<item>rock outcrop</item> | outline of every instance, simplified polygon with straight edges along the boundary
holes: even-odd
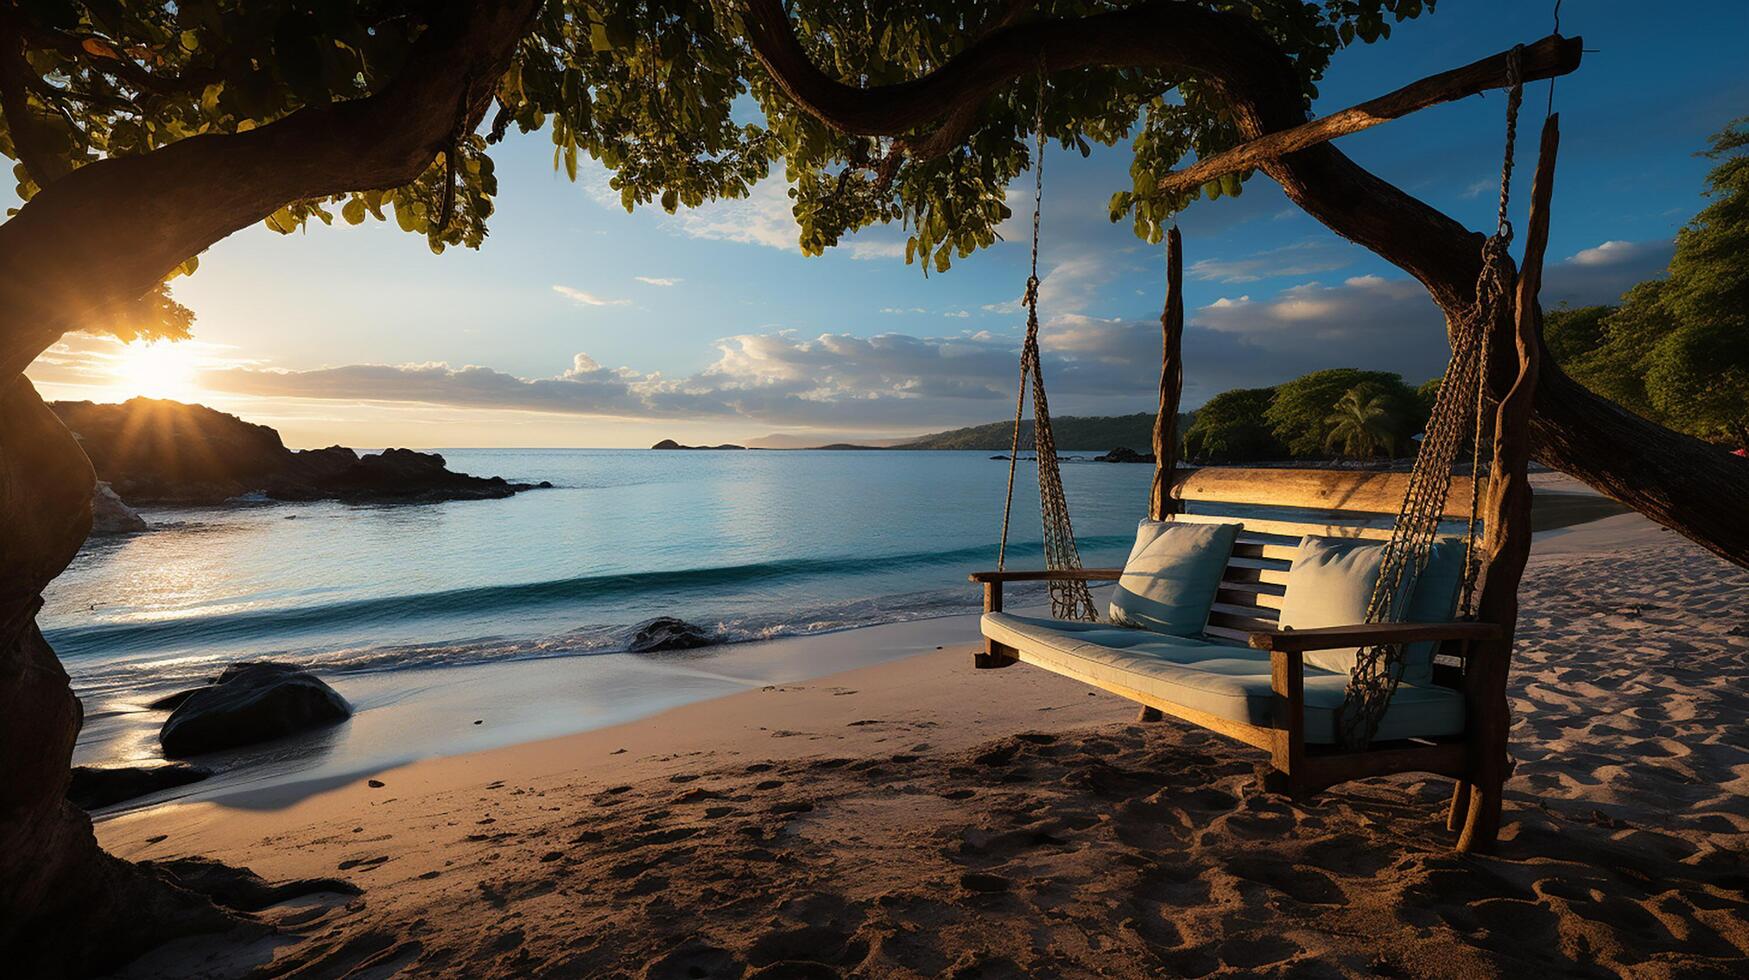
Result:
[[[107,482],[95,482],[92,500],[92,535],[106,535],[132,533],[146,530],[148,526],[144,518],[118,496]]]
[[[1155,462],[1155,457],[1152,453],[1142,454],[1126,447],[1117,447],[1105,454],[1092,458],[1097,462],[1120,463],[1146,463],[1151,464]]]
[[[204,780],[212,775],[211,769],[179,763],[169,763],[155,766],[105,768],[80,766],[72,768],[72,777],[67,792],[67,799],[84,810],[91,811],[163,790]]]
[[[131,504],[159,503],[212,504],[253,492],[275,499],[299,501],[329,499],[357,502],[420,502],[501,498],[549,484],[510,483],[498,477],[482,478],[449,471],[442,455],[398,449],[362,456],[343,446],[295,452],[286,448],[275,430],[203,406],[136,397],[124,403],[58,402],[49,406],[75,434],[101,480],[109,481],[119,499]]]
[[[722,642],[721,638],[696,625],[674,617],[658,617],[637,625],[627,649],[635,653],[681,650],[710,646]]]
[[[272,740],[343,721],[352,715],[351,705],[328,685],[309,672],[293,665],[270,662],[246,662],[227,667],[209,686],[194,690],[176,706],[160,731],[159,741],[166,757],[184,757]]]

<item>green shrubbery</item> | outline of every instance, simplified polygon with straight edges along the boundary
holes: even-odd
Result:
[[[1749,153],[1749,120],[1740,120],[1713,137],[1710,156],[1721,161],[1708,175],[1708,194],[1715,199],[1679,232],[1667,278],[1640,283],[1624,295],[1620,304],[1550,311],[1545,318],[1545,340],[1552,355],[1570,375],[1596,392],[1666,427],[1739,448],[1749,448]]]
[[[1197,411],[1184,436],[1183,457],[1198,462],[1227,463],[1298,458],[1327,458],[1333,454],[1362,459],[1409,454],[1413,437],[1425,427],[1432,396],[1423,401],[1422,393],[1433,390],[1433,382],[1417,391],[1393,373],[1341,368],[1314,372],[1271,388],[1231,390],[1216,396]]]

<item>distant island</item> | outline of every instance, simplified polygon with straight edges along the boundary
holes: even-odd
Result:
[[[1149,412],[1117,416],[1061,416],[1052,418],[1052,429],[1057,447],[1064,449],[1108,449],[1114,447],[1151,447],[1155,413]],[[1013,421],[1002,421],[930,434],[890,447],[895,449],[918,450],[922,449],[1008,451],[1013,447]],[[1020,445],[1021,450],[1034,450],[1033,421],[1028,419],[1022,422]],[[1188,413],[1179,415],[1180,432],[1189,418]]]
[[[733,444],[723,444],[715,446],[691,446],[681,444],[671,439],[664,439],[651,447],[652,450],[683,450],[706,451],[727,451],[746,450],[747,447]]]
[[[839,451],[909,450],[969,450],[1010,452],[1013,442],[1013,421],[1007,420],[937,432],[909,438],[876,440],[876,444],[841,442],[819,445],[796,445],[793,437],[774,436],[754,441],[761,444],[781,439],[791,442],[787,445],[762,445],[754,447],[775,450]],[[1056,444],[1059,448],[1071,450],[1108,450],[1131,447],[1139,453],[1151,449],[1155,416],[1153,411],[1117,416],[1060,416],[1052,419]],[[665,439],[650,448],[661,450],[688,449],[745,449],[741,445],[687,446],[670,439]],[[1034,420],[1027,419],[1022,422],[1020,448],[1027,451],[1034,450]],[[1183,433],[1194,417],[1194,413],[1179,413],[1178,432]]]
[[[499,477],[478,477],[450,471],[442,455],[395,448],[363,456],[344,446],[296,452],[285,447],[277,430],[199,405],[140,397],[118,404],[71,401],[49,402],[49,407],[76,436],[98,475],[126,504],[213,504],[251,493],[286,501],[336,500],[366,503],[415,503],[502,498],[551,484],[511,483]]]

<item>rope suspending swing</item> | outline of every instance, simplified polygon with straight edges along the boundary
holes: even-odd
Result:
[[[1037,100],[1035,110],[1035,203],[1032,224],[1031,263],[1024,298],[1027,314],[1027,326],[1021,354],[1016,410],[997,567],[1004,568],[1025,403],[1030,379],[1034,411],[1034,434],[1046,568],[1053,569],[1079,569],[1081,564],[1063,488],[1040,360],[1038,302],[1040,280],[1038,275],[1043,169],[1046,140],[1044,125],[1045,74],[1043,63],[1039,64]],[[1090,621],[1098,618],[1086,582],[1076,579],[1050,579],[1048,585],[1053,617]]]
[[[1495,233],[1484,242],[1474,305],[1448,329],[1453,351],[1410,474],[1408,489],[1383,550],[1379,575],[1368,604],[1366,622],[1404,622],[1418,578],[1431,556],[1450,489],[1453,468],[1467,433],[1472,440],[1471,483],[1458,613],[1460,619],[1472,619],[1479,560],[1476,543],[1481,480],[1480,466],[1487,400],[1487,371],[1493,327],[1509,309],[1514,277],[1508,268],[1513,229],[1508,217],[1517,120],[1522,98],[1521,47],[1514,47],[1507,60],[1508,96],[1505,139]],[[1364,749],[1375,735],[1403,673],[1405,648],[1401,643],[1360,649],[1338,717],[1339,738],[1347,749]],[[1466,409],[1473,409],[1473,427],[1467,425]]]

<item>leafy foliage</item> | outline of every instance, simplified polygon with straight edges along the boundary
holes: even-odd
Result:
[[[1620,306],[1551,311],[1545,317],[1545,340],[1557,360],[1571,375],[1595,391],[1656,422],[1701,437],[1749,448],[1749,260],[1749,153],[1749,120],[1738,120],[1714,136],[1709,155],[1721,161],[1708,175],[1708,194],[1715,199],[1679,232],[1668,278],[1640,283],[1625,294]]]
[[[1337,403],[1327,420],[1330,427],[1325,440],[1325,448],[1339,448],[1343,455],[1353,459],[1369,460],[1382,449],[1394,455],[1399,435],[1399,421],[1391,416],[1390,394],[1376,385],[1363,384],[1347,391]]]
[[[1352,389],[1361,388],[1368,399],[1378,397],[1390,423],[1394,441],[1416,433],[1425,421],[1416,390],[1407,386],[1395,373],[1338,368],[1313,372],[1278,386],[1264,416],[1274,435],[1293,457],[1313,457],[1325,451],[1335,424],[1331,416],[1338,402]]]
[[[1272,388],[1230,390],[1215,396],[1196,411],[1194,419],[1183,435],[1185,458],[1196,462],[1223,463],[1284,458],[1288,451],[1263,419],[1276,391]]]
[[[868,224],[899,222],[909,231],[906,260],[938,271],[996,240],[1008,186],[1033,163],[1029,143],[1040,96],[1036,79],[1019,79],[985,100],[963,145],[917,152],[928,132],[878,139],[841,134],[800,111],[750,53],[735,0],[551,0],[543,6],[500,81],[489,125],[458,137],[408,186],[288,203],[265,222],[283,234],[320,222],[393,219],[402,230],[424,235],[433,250],[482,243],[497,186],[488,147],[510,129],[550,132],[555,166],[575,180],[583,155],[602,162],[627,209],[656,203],[667,211],[745,195],[780,162],[792,196],[800,250],[814,255]],[[364,97],[381,90],[404,69],[428,8],[398,0],[25,0],[0,14],[24,46],[0,59],[0,72],[23,107],[0,133],[0,152],[13,159],[21,200],[75,167],[110,156],[146,153],[193,135],[243,133],[308,106]],[[1111,217],[1132,219],[1139,236],[1157,242],[1171,216],[1197,198],[1238,194],[1244,177],[1226,177],[1184,197],[1164,199],[1153,184],[1187,154],[1217,153],[1238,141],[1224,97],[1196,80],[1135,69],[1085,69],[1054,74],[1044,91],[1044,132],[1063,148],[1133,141],[1132,186],[1113,195]],[[1106,0],[1050,0],[1018,8],[1011,0],[796,0],[785,5],[801,45],[827,74],[857,87],[900,83],[933,71],[1012,16],[1082,17],[1109,10]],[[1289,57],[1308,103],[1335,50],[1389,36],[1391,24],[1433,9],[1433,0],[1201,0],[1208,7],[1252,19]],[[178,332],[174,317],[161,328],[136,324],[135,332]]]

